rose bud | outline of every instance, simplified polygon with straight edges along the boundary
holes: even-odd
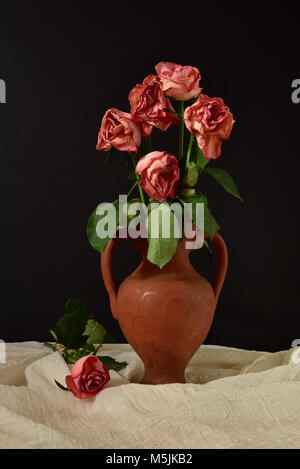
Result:
[[[80,399],[84,399],[92,397],[99,393],[107,383],[109,381],[110,377],[109,373],[105,365],[94,355],[89,355],[83,357],[76,362],[72,368],[71,375],[66,376],[66,384],[68,389],[72,392],[74,396]]]
[[[200,95],[202,89],[200,88],[199,83],[201,77],[198,69],[191,66],[184,66],[169,62],[159,62],[155,68],[157,73],[163,84],[163,90],[165,95],[174,99],[184,101],[196,98]]]
[[[199,146],[202,151],[205,158],[208,159],[215,159],[219,157],[221,153],[221,148],[222,140],[229,138],[234,122],[233,116],[224,102],[222,98],[211,98],[202,94],[197,101],[191,106],[186,108],[184,116],[185,123],[190,132],[195,135]]]
[[[153,151],[140,159],[136,167],[136,173],[141,175],[140,185],[152,199],[160,200],[164,200],[175,197],[178,191],[178,182],[180,179],[180,170],[179,163],[176,157],[165,151]]]
[[[98,150],[102,150],[107,151],[114,147],[119,150],[122,151],[137,153],[138,152],[138,148],[141,142],[141,131],[139,126],[132,118],[131,114],[123,112],[117,109],[113,108],[107,111],[103,117],[98,137],[98,142],[96,148]]]
[[[141,84],[136,85],[129,93],[129,100],[131,107],[131,114],[135,120],[141,123],[142,133],[143,138],[151,134],[153,126],[158,127],[160,130],[165,131],[169,128],[171,124],[178,124],[179,120],[168,98],[165,97],[160,79],[154,75],[148,75]],[[168,113],[165,109],[172,111]]]

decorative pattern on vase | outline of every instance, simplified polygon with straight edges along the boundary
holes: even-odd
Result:
[[[133,243],[143,254],[142,261],[136,270],[122,282],[118,290],[115,285],[111,269],[114,249],[119,240],[111,239],[101,258],[103,277],[110,296],[113,315],[118,321],[124,335],[144,363],[145,369],[144,384],[153,384],[179,382],[184,382],[184,371],[191,358],[205,339],[211,326],[218,297],[222,287],[227,268],[227,248],[222,238],[218,233],[213,240],[218,257],[217,270],[213,286],[203,277],[196,272],[189,261],[189,253],[184,247],[184,240],[180,244],[174,257],[164,268],[160,269],[149,262],[145,254],[145,243],[141,241],[138,246],[135,239]]]

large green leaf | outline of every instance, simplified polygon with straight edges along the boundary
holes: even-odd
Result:
[[[114,337],[96,320],[93,318],[89,318],[86,324],[86,326],[83,335],[88,337],[86,341],[88,345],[86,346],[88,347],[93,345],[94,344],[110,343],[114,343],[115,341]]]
[[[220,227],[219,225],[211,213],[210,208],[209,210],[207,199],[205,195],[201,194],[200,195],[190,198],[184,200],[184,202],[188,202],[193,204],[192,207],[192,218],[194,223],[196,224],[196,204],[199,203],[204,203],[204,230],[211,238],[212,239],[217,231],[219,231]]]
[[[105,328],[97,321],[94,319],[89,319],[86,324],[86,326],[83,335],[88,337],[86,341],[89,345],[96,344],[102,344],[105,336],[106,332]]]
[[[88,221],[87,228],[87,236],[90,243],[93,249],[102,253],[106,246],[110,238],[109,236],[104,238],[100,238],[97,233],[97,225],[99,221],[107,215],[97,215],[97,208],[92,214]],[[113,204],[116,210],[116,228],[118,228],[119,210],[119,205],[118,201],[114,201]]]
[[[174,235],[177,235],[176,231],[178,228],[178,221],[172,210],[171,211],[168,204],[162,203],[158,208],[154,208],[148,215],[148,246],[147,259],[152,263],[156,265],[160,268],[163,268],[172,258],[176,251],[179,239],[179,238]],[[166,220],[169,216],[170,226],[170,237],[163,237],[164,233],[162,227]],[[156,230],[157,237],[152,236]]]
[[[73,299],[68,299],[65,306],[65,312],[63,316],[58,321],[54,330],[55,335],[57,338],[57,342],[63,345],[67,348],[77,348],[81,346],[85,342],[82,336],[84,331],[87,319],[86,307],[85,303],[81,300]]]
[[[221,184],[224,189],[229,193],[238,198],[242,201],[242,199],[240,195],[237,187],[233,179],[229,174],[228,172],[223,169],[217,168],[213,168],[209,167],[211,168],[205,168],[204,172],[208,174],[214,178],[217,182]]]
[[[68,314],[73,312],[75,311],[79,311],[85,314],[86,317],[86,305],[84,301],[80,299],[74,299],[68,298],[65,304],[65,310],[64,314]]]

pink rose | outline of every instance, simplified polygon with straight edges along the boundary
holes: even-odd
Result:
[[[138,152],[138,148],[141,142],[141,131],[139,125],[133,121],[131,114],[126,113],[114,108],[107,110],[103,118],[98,136],[98,142],[96,148],[98,150],[102,150],[107,151],[114,147],[119,150],[136,153]]]
[[[175,197],[178,191],[178,182],[180,179],[180,170],[179,163],[176,157],[165,151],[153,151],[140,159],[136,167],[136,173],[141,175],[141,180],[140,185],[152,199],[160,200],[164,200]]]
[[[211,98],[202,94],[196,102],[185,110],[184,117],[185,123],[190,132],[196,136],[198,144],[206,159],[215,159],[219,157],[221,153],[221,148],[222,140],[229,138],[234,122],[233,116],[224,102],[222,98]]]
[[[189,100],[193,98],[197,98],[200,94],[202,89],[199,86],[199,82],[201,78],[199,71],[197,68],[190,66],[183,66],[169,62],[159,62],[155,68],[157,73],[163,84],[163,90],[166,96],[168,96],[176,100]]]
[[[129,99],[131,107],[131,114],[135,120],[141,122],[142,130],[142,136],[145,137],[151,134],[153,125],[161,130],[166,131],[172,123],[179,123],[178,117],[174,114],[165,111],[165,109],[174,110],[168,98],[165,97],[160,79],[154,75],[148,75],[141,84],[136,85],[129,93]]]
[[[70,375],[66,376],[66,384],[68,388],[76,398],[83,399],[95,396],[105,385],[109,381],[110,377],[109,373],[105,365],[94,355],[89,355],[83,357],[76,362],[73,367]]]

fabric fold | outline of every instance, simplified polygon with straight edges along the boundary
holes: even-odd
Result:
[[[144,371],[143,364],[129,344],[106,344],[101,349],[101,355],[109,355],[120,361],[128,361],[128,366],[119,372],[110,371],[111,380],[101,392],[91,399],[78,400],[70,393],[59,389],[55,384],[54,379],[63,384],[70,369],[58,352],[54,353],[41,344],[33,342],[20,344],[7,344],[7,363],[0,365],[0,448],[106,448],[110,449],[135,448],[183,448],[297,448],[300,444],[300,364],[294,360],[295,349],[274,353],[243,350],[213,346],[202,346],[193,357],[186,370],[186,384],[140,385]]]

